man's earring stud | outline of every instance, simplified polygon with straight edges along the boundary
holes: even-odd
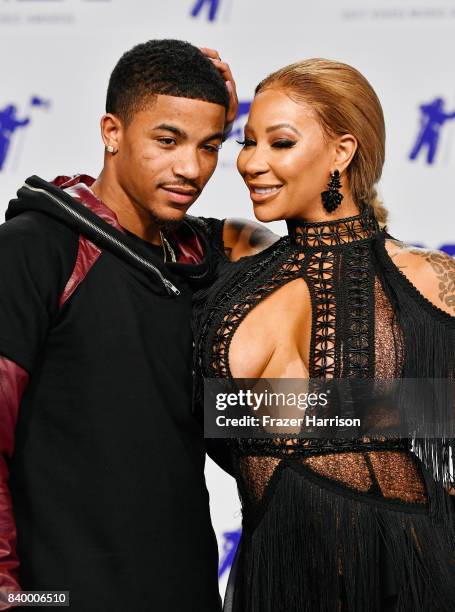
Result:
[[[110,145],[106,145],[105,147],[105,151],[112,154],[116,153],[118,151],[113,147],[115,146]]]

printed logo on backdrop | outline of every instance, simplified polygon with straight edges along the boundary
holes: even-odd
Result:
[[[241,534],[241,529],[237,529],[239,530],[228,532],[223,532],[223,548],[218,572],[218,576],[221,580],[225,573],[229,571],[233,563],[236,551],[240,540]]]
[[[417,136],[414,144],[409,154],[409,158],[412,162],[418,159],[423,159],[426,164],[431,165],[435,164],[438,160],[442,135],[448,124],[455,119],[455,109],[448,110],[446,101],[441,97],[437,97],[432,100],[419,106],[420,122]]]
[[[221,0],[196,0],[191,11],[191,16],[195,18],[199,16],[203,14],[208,21],[213,22],[217,19],[220,7]]]
[[[252,101],[248,100],[249,101],[239,101],[239,107],[238,112],[231,132],[228,138],[233,140],[242,139],[243,137],[244,126],[245,126],[248,116]]]
[[[455,257],[455,244],[443,244],[439,246],[438,245],[437,250],[444,252],[453,257]],[[428,246],[422,243],[416,242],[409,243],[413,246],[424,249],[429,248]]]
[[[27,108],[21,111],[15,103],[10,103],[3,107],[0,107],[0,172],[4,171],[13,151],[14,155],[13,162],[13,167],[16,166],[25,144],[25,134],[27,129],[34,119],[36,109],[50,109],[50,101],[41,98],[37,96],[32,96],[29,101]]]
[[[439,249],[440,250],[444,252],[453,257],[455,257],[455,244],[444,244],[440,246]]]
[[[231,9],[233,0],[192,0],[190,15],[193,18],[203,19],[211,23],[218,22],[221,18],[228,20]]]

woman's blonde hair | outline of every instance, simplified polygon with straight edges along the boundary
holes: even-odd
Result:
[[[329,138],[351,133],[358,141],[358,147],[347,171],[352,196],[357,205],[364,202],[372,207],[377,220],[382,226],[386,223],[388,212],[377,197],[376,185],[381,176],[385,155],[385,128],[383,112],[380,102],[374,90],[365,77],[355,68],[340,62],[316,58],[297,62],[274,72],[259,83],[255,90],[255,94],[269,88],[277,88],[285,90],[288,95],[297,102],[304,102],[314,111]]]

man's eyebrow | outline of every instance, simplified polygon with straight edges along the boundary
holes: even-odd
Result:
[[[181,129],[171,125],[167,124],[161,124],[155,127],[152,129],[157,130],[162,130],[169,131],[174,134],[183,138],[187,137],[187,134],[182,130]]]
[[[204,142],[206,142],[217,139],[223,139],[224,134],[222,133],[224,132],[217,132],[213,134],[204,139]]]
[[[188,136],[186,132],[172,125],[168,124],[161,124],[154,127],[153,130],[162,130],[169,131],[174,134],[182,138],[187,138]],[[205,142],[217,139],[223,139],[223,132],[220,131],[208,136],[204,141]]]
[[[301,134],[295,127],[288,123],[282,123],[269,127],[266,129],[266,133],[269,133],[278,129],[283,128],[288,128],[295,132],[297,135],[302,136]]]

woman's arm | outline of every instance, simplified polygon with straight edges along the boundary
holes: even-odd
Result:
[[[260,223],[246,219],[232,218],[227,218],[224,224],[223,235],[224,248],[226,255],[231,261],[235,261],[244,256],[249,256],[260,252],[277,241],[280,237]]]
[[[436,250],[419,248],[394,240],[386,240],[386,248],[389,255],[395,264],[422,295],[434,305],[455,318],[455,259],[446,253]]]

